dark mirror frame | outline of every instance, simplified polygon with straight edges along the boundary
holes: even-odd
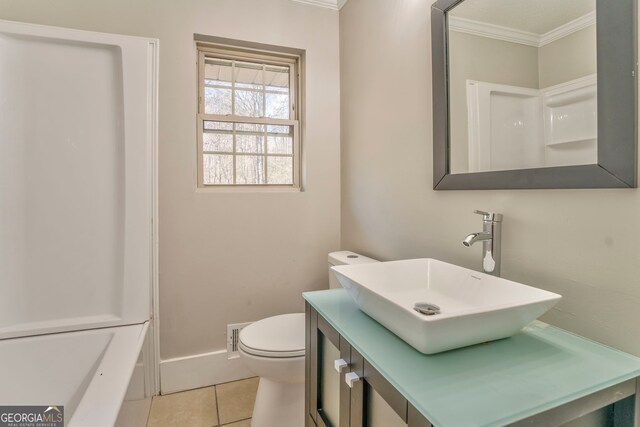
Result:
[[[447,12],[465,0],[438,0],[431,8],[433,85],[433,185],[435,190],[506,189],[610,188],[637,188],[637,57],[636,0],[596,0],[597,36],[598,164],[454,174],[450,171],[448,60],[448,37]]]

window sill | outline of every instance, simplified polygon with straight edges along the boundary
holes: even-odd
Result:
[[[195,189],[195,193],[201,193],[205,194],[210,193],[300,193],[305,191],[301,187],[277,186],[251,186],[247,185],[245,186],[214,186],[198,187]]]

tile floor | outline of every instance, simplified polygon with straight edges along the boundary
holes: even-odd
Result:
[[[147,427],[181,427],[185,426],[196,427],[250,427],[250,421],[258,385],[259,378],[255,377],[243,380],[177,393],[161,396],[157,396],[153,398]]]

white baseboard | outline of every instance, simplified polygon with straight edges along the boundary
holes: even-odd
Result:
[[[226,349],[214,352],[160,361],[160,379],[161,393],[166,394],[224,383],[256,376],[246,368],[240,358],[228,359]]]

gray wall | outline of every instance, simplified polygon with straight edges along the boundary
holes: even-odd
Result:
[[[159,174],[160,282],[161,359],[190,355],[226,348],[226,324],[256,320],[270,315],[303,310],[302,291],[327,287],[326,253],[339,247],[340,200],[338,12],[284,0],[107,0],[0,0],[0,19],[21,21],[98,31],[160,38]],[[304,182],[306,191],[301,193],[196,193],[196,78],[194,33],[204,34],[305,49],[307,73],[304,145]]]
[[[539,76],[540,88],[545,88],[596,73],[597,69],[596,46],[596,27],[593,25],[564,37],[539,48]]]
[[[480,217],[471,213],[475,209],[492,210],[505,214],[503,229],[503,277],[563,294],[564,298],[543,320],[640,356],[640,253],[637,242],[640,238],[640,193],[636,190],[432,191],[432,131],[430,21],[430,2],[415,0],[350,0],[340,13],[342,136],[342,246],[382,260],[432,257],[480,270],[480,247],[464,248],[460,242],[468,233],[480,230]]]

